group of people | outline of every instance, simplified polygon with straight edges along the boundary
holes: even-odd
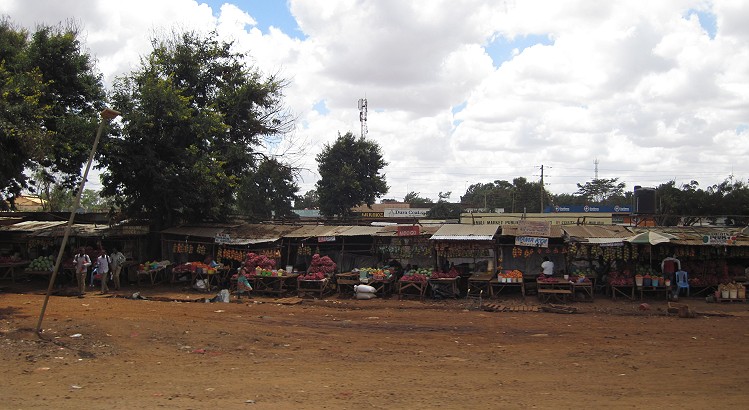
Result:
[[[109,292],[108,282],[111,278],[113,282],[115,290],[120,290],[120,275],[123,264],[127,258],[115,248],[111,256],[107,254],[106,250],[102,249],[94,253],[96,256],[96,261],[92,263],[91,257],[85,252],[83,248],[79,248],[73,259],[75,266],[75,275],[78,287],[78,297],[82,298],[85,294],[86,280],[89,275],[89,267],[94,267],[90,272],[90,286],[94,287],[95,276],[99,276],[101,284],[101,294],[105,294]]]

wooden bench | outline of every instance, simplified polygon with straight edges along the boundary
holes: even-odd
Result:
[[[567,298],[572,295],[572,290],[568,289],[553,289],[539,288],[537,291],[540,300],[544,303],[548,303],[553,299],[561,301],[566,301]]]

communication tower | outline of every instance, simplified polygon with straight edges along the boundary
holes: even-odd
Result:
[[[367,99],[358,99],[358,106],[360,114],[361,132],[361,137],[364,138],[368,131],[367,126]]]

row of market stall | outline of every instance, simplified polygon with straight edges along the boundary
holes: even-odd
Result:
[[[468,291],[468,278],[478,273],[489,273],[501,284],[518,276],[525,281],[534,280],[541,272],[541,264],[546,258],[554,263],[554,275],[590,278],[598,289],[611,284],[624,286],[634,284],[637,274],[662,275],[662,261],[667,258],[679,259],[679,269],[689,273],[689,279],[694,288],[708,288],[744,278],[749,261],[749,239],[742,228],[720,227],[669,227],[643,228],[614,225],[550,225],[546,224],[516,225],[420,224],[378,226],[342,226],[238,223],[219,225],[189,225],[174,227],[155,233],[149,231],[147,226],[116,226],[85,224],[74,224],[69,253],[81,246],[122,250],[137,270],[144,261],[170,261],[172,267],[210,259],[219,262],[230,271],[237,272],[243,265],[249,252],[274,260],[275,267],[291,272],[307,272],[314,255],[328,256],[336,265],[336,273],[347,273],[359,269],[395,266],[400,276],[412,271],[457,272],[463,279],[459,290],[464,296]],[[10,258],[15,255],[27,261],[57,253],[65,223],[26,221],[0,226],[1,275],[8,276]]]

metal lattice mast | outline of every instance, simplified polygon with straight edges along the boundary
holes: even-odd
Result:
[[[360,135],[363,139],[368,132],[367,125],[367,99],[366,98],[362,99],[359,99],[358,104],[360,115],[361,131]]]

